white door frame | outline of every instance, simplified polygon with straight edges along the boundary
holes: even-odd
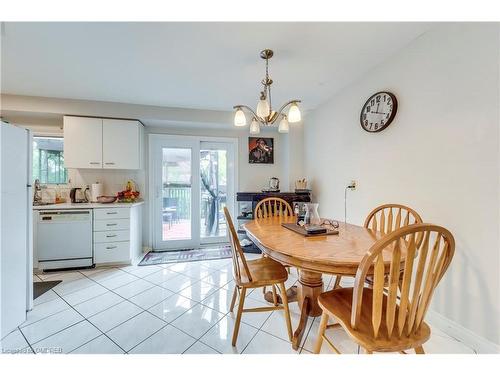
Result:
[[[192,202],[192,219],[196,215],[200,218],[200,198],[194,199],[195,195],[199,196],[200,192],[199,169],[199,164],[200,146],[201,142],[208,142],[212,143],[221,142],[232,144],[234,152],[234,160],[228,162],[228,170],[233,170],[233,193],[233,199],[227,202],[228,208],[234,218],[236,203],[236,194],[238,187],[238,138],[230,137],[219,137],[201,136],[158,134],[149,134],[148,140],[149,146],[149,164],[148,168],[149,176],[149,207],[150,237],[152,240],[152,248],[158,250],[166,247],[163,246],[159,247],[157,230],[161,230],[161,218],[158,214],[161,210],[162,205],[161,198],[161,176],[156,175],[159,169],[158,162],[162,158],[158,154],[164,145],[169,144],[183,148],[185,144],[189,144],[192,149],[192,186],[191,184],[192,192],[191,196]],[[191,245],[200,246],[200,240],[199,225],[192,225],[192,239],[189,241],[171,241],[176,248],[183,248],[185,244]]]

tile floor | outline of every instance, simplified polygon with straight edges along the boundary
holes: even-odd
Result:
[[[230,259],[218,260],[150,266],[129,266],[44,274],[34,276],[39,280],[64,280],[60,284],[34,301],[34,309],[28,313],[27,321],[1,341],[1,353],[79,353],[83,354],[100,353],[116,354],[121,353],[179,353],[192,354],[247,353],[271,354],[276,353],[305,354],[310,353],[314,344],[320,318],[310,319],[303,344],[299,351],[294,351],[289,343],[282,311],[244,314],[236,348],[231,346],[231,337],[236,316],[229,311],[233,283]],[[474,349],[434,328],[433,337],[423,346],[428,353],[475,353]],[[357,347],[340,328],[327,333],[341,350],[347,353],[359,353]],[[265,305],[261,291],[257,289],[248,294],[245,305],[251,307]],[[292,303],[291,308],[293,326],[297,327],[299,316],[298,304]],[[287,286],[297,283],[297,274],[292,270]],[[330,285],[332,277],[324,276],[325,285]],[[329,347],[325,344],[322,352],[329,353]]]

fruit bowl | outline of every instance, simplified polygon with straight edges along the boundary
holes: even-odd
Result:
[[[117,197],[115,196],[101,196],[97,197],[97,202],[100,203],[104,203],[104,204],[108,203],[112,203],[116,201],[117,199]]]

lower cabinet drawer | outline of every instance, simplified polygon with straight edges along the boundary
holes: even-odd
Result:
[[[130,226],[130,220],[128,219],[117,219],[115,220],[94,220],[94,224],[93,225],[94,231],[111,231],[124,230],[128,230]]]
[[[114,263],[129,262],[130,258],[130,242],[125,242],[99,243],[94,244],[94,261],[96,264],[103,263]]]
[[[103,243],[123,241],[129,241],[130,239],[130,232],[127,230],[120,230],[116,231],[112,231],[94,232],[94,243]]]

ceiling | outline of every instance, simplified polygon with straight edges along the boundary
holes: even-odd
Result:
[[[343,87],[356,79],[434,26],[430,23],[110,23],[27,23],[5,23],[2,33],[1,92],[10,94],[107,101],[161,106],[221,110],[231,110],[234,104],[256,105],[261,80],[264,76],[264,61],[259,58],[259,50],[270,47],[276,53],[270,61],[270,74],[273,79],[273,101],[276,107],[286,100],[296,98],[303,99],[303,109],[313,109]]]

